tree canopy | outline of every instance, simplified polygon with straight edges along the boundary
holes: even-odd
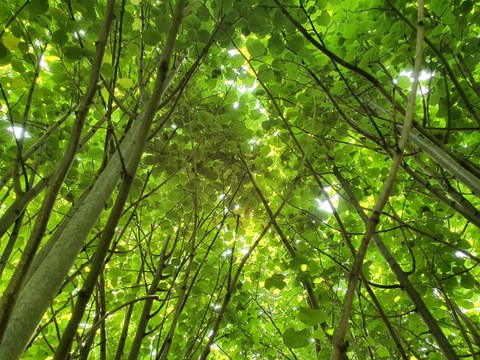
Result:
[[[240,1],[76,0],[12,0],[0,2],[0,290],[0,359],[425,359],[480,359],[479,229],[480,225],[480,5],[471,0],[299,0]]]

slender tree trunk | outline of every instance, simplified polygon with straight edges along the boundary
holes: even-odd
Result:
[[[165,87],[170,58],[173,51],[176,36],[180,26],[185,0],[178,0],[174,21],[159,65],[157,78],[153,92],[144,110],[139,117],[136,124],[131,128],[120,149],[108,164],[74,217],[69,222],[50,252],[19,294],[19,300],[10,315],[10,319],[5,330],[5,335],[0,344],[0,358],[17,359],[21,354],[36,326],[56,294],[61,285],[63,278],[68,272],[90,231],[96,222],[119,180],[125,171],[129,171],[128,176],[133,178],[139,163],[158,104]],[[123,207],[124,199],[120,199],[118,207]]]
[[[85,240],[107,204],[109,199],[120,179],[122,171],[122,165],[117,152],[108,164],[95,183],[92,189],[73,217],[68,222],[55,243],[36,270],[28,280],[20,292],[18,301],[12,311],[0,347],[0,359],[4,358],[15,359],[20,356],[31,335],[62,284],[66,275],[74,262],[76,257],[82,248]],[[127,154],[132,152],[139,126],[142,122],[141,117],[132,128],[121,147],[121,152]]]
[[[399,264],[395,260],[386,246],[378,233],[374,233],[373,238],[380,252],[388,264],[412,302],[415,306],[417,311],[422,318],[425,324],[429,329],[431,334],[443,352],[447,359],[458,359],[458,356],[435,319],[430,312],[428,308],[410,280],[405,272],[401,268]],[[341,184],[355,208],[365,224],[368,222],[368,217],[357,201],[349,184],[343,177],[338,169],[334,165],[333,169],[335,175]]]
[[[86,93],[76,111],[76,117],[65,152],[48,185],[49,187],[41,206],[38,217],[28,241],[23,251],[22,255],[13,275],[0,301],[0,342],[1,340],[10,314],[18,298],[18,294],[32,260],[41,242],[57,197],[57,195],[70,168],[79,144],[83,127],[96,91],[104,54],[111,26],[114,16],[114,0],[109,0],[106,10],[102,30],[96,43],[96,52],[93,61],[88,87]]]

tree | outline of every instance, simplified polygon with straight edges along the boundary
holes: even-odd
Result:
[[[12,1],[0,3],[0,152],[1,244],[0,359],[141,359],[235,359],[239,358],[334,359],[455,359],[480,357],[478,245],[480,177],[478,156],[480,52],[480,5],[470,0],[431,1],[383,0],[250,1],[168,2],[133,0]]]

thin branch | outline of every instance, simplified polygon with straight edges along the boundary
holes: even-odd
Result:
[[[366,230],[363,237],[350,274],[340,320],[336,330],[331,360],[338,360],[347,350],[345,339],[353,303],[355,291],[360,275],[362,271],[363,263],[370,241],[374,233],[381,214],[386,204],[395,183],[396,175],[401,164],[402,164],[403,152],[407,143],[410,130],[412,126],[415,109],[415,103],[419,81],[423,57],[423,42],[425,30],[424,21],[424,17],[423,0],[419,0],[418,5],[418,27],[416,43],[415,64],[413,75],[413,81],[408,101],[404,124],[402,131],[401,137],[397,145],[398,149],[394,156],[389,174],[372,214],[366,226]],[[442,349],[449,359],[457,357],[453,349]]]

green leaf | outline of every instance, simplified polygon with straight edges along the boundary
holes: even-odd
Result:
[[[290,261],[290,266],[294,271],[303,272],[305,267],[306,267],[306,270],[308,270],[308,259],[304,256],[298,256],[296,257]]]
[[[206,125],[207,125],[212,121],[214,117],[212,113],[209,112],[204,110],[200,110],[197,114],[198,119],[199,123]]]
[[[207,8],[203,5],[201,5],[198,9],[196,13],[199,19],[204,22],[205,22],[211,19],[210,14]]]
[[[275,9],[274,12],[274,16],[272,22],[274,27],[277,28],[282,28],[288,21],[285,16],[279,9]]]
[[[440,16],[445,12],[447,5],[448,7],[448,2],[447,2],[443,0],[431,0],[430,3],[430,9],[436,14]]]
[[[281,274],[275,274],[268,278],[265,282],[265,288],[270,290],[270,289],[274,288],[282,290],[286,285],[285,280],[284,282],[285,276]]]
[[[253,15],[249,18],[248,25],[249,30],[253,33],[261,35],[265,35],[271,31],[271,24],[269,16],[267,12],[262,11],[262,9],[256,9]]]
[[[288,347],[294,349],[301,348],[310,345],[309,337],[309,333],[308,329],[305,329],[298,331],[292,328],[287,328],[284,332],[282,336],[284,344]]]
[[[131,88],[133,85],[133,80],[129,78],[120,78],[122,79],[118,79],[117,82],[122,88],[127,89]]]
[[[202,163],[198,163],[197,165],[197,169],[200,174],[212,181],[216,180],[218,177],[218,173],[212,167],[208,167],[206,166]]]
[[[381,357],[384,357],[389,358],[391,355],[387,348],[384,346],[380,344],[379,343],[376,347],[377,354]]]
[[[49,4],[48,0],[31,0],[28,5],[28,9],[31,13],[35,15],[42,14],[46,13],[49,9]]]
[[[324,10],[315,20],[316,24],[320,26],[324,26],[325,27],[329,25],[331,17],[328,11]]]
[[[255,58],[260,56],[266,53],[266,50],[263,44],[257,39],[250,38],[246,43],[246,46],[251,58]]]
[[[68,36],[66,32],[62,29],[58,29],[60,30],[56,30],[52,35],[52,39],[53,43],[55,43],[59,45],[63,45],[67,43],[68,41]]]
[[[152,46],[156,46],[159,45],[161,39],[161,35],[159,32],[152,28],[148,28],[145,32],[144,30],[143,36],[144,42],[148,45]]]
[[[328,1],[329,0],[317,0],[315,4],[316,9],[321,10],[325,9],[327,7]]]
[[[11,82],[10,84],[10,88],[14,90],[19,89],[25,88],[27,84],[27,83],[24,77],[20,75],[20,76],[15,77]]]
[[[411,85],[411,81],[409,76],[401,75],[403,76],[399,76],[397,79],[396,85],[403,90],[408,90]]]
[[[356,24],[348,24],[343,27],[342,35],[346,38],[349,39],[354,39],[358,37],[357,35],[358,33],[358,25]]]
[[[10,50],[16,50],[20,41],[21,40],[13,35],[14,34],[9,33],[5,35],[4,35],[2,39],[4,45]]]
[[[288,45],[291,50],[297,53],[301,51],[303,49],[304,45],[304,38],[303,36],[298,34],[295,34],[288,38]]]
[[[282,54],[284,50],[284,46],[283,41],[279,34],[275,33],[269,38],[268,43],[268,50],[271,54],[272,55],[276,56]]]
[[[262,82],[266,83],[273,80],[274,76],[274,74],[270,67],[268,66],[262,65],[258,70],[258,76]],[[270,151],[270,150],[267,146],[268,150],[269,153]]]
[[[83,58],[84,51],[83,50],[80,46],[74,45],[76,46],[66,46],[64,52],[64,54],[68,59],[73,60],[79,60]]]
[[[4,45],[2,41],[0,41],[0,59],[5,58],[6,58],[9,53],[9,51],[5,45]]]
[[[25,67],[23,62],[19,60],[15,59],[12,59],[11,63],[12,67],[12,69],[20,73],[22,73],[25,71]]]
[[[475,280],[473,276],[469,273],[466,273],[461,276],[460,284],[461,282],[462,287],[466,289],[470,289],[474,288],[475,284]]]
[[[103,63],[102,66],[101,71],[102,75],[108,79],[110,79],[114,77],[115,69],[113,65],[109,63]]]
[[[311,325],[311,326],[320,324],[325,321],[325,315],[324,311],[320,310],[312,309],[305,307],[300,307],[300,308],[297,315],[299,320],[303,323],[307,325]]]
[[[435,37],[442,34],[445,30],[445,27],[440,25],[438,25],[430,32],[430,36],[433,37]]]
[[[205,44],[210,40],[211,36],[209,32],[203,29],[202,29],[198,32],[197,37],[198,35],[198,41]]]

